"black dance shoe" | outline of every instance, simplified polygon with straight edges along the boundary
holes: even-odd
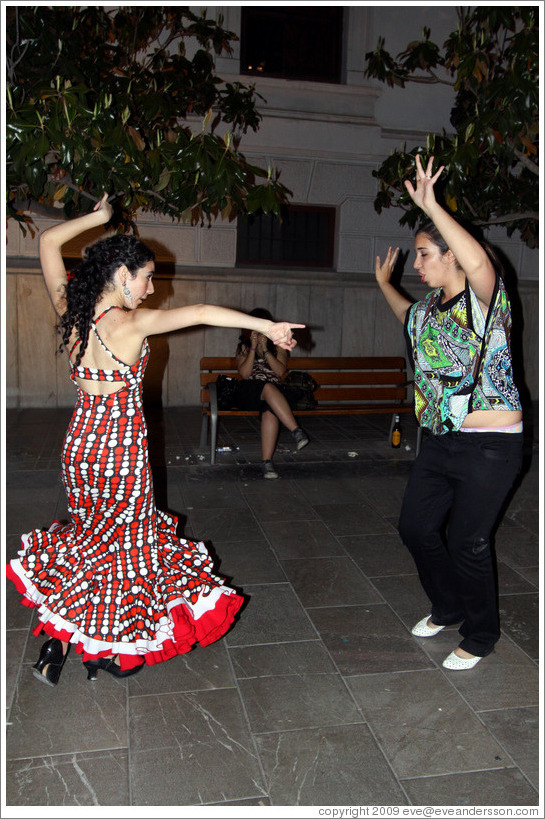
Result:
[[[63,648],[62,643],[59,639],[51,638],[43,644],[38,660],[33,666],[33,673],[36,678],[50,686],[56,686],[58,682],[70,646],[67,647],[67,651],[63,655]]]
[[[115,657],[110,657],[108,658],[99,658],[98,660],[86,661],[83,663],[88,672],[87,680],[93,681],[97,679],[97,673],[99,669],[104,670],[116,677],[123,678],[130,676],[139,672],[142,668],[144,663],[129,669],[123,670],[120,667],[115,661]]]

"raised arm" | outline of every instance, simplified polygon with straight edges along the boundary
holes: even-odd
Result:
[[[251,334],[251,347],[247,347],[243,345],[241,350],[237,355],[237,368],[239,373],[243,379],[249,378],[252,373],[256,355],[259,354],[266,356],[267,363],[271,370],[281,378],[286,373],[287,365],[288,353],[286,349],[278,348],[276,355],[268,352],[267,344],[264,335],[254,330]]]
[[[80,217],[56,224],[42,233],[39,242],[39,252],[41,266],[49,296],[58,315],[62,315],[66,309],[66,289],[67,275],[61,251],[63,245],[77,236],[95,227],[105,224],[111,219],[112,209],[107,200],[107,193],[102,198],[95,206],[92,212]]]
[[[481,244],[446,211],[437,203],[434,191],[434,185],[444,169],[443,165],[432,176],[433,156],[429,159],[426,170],[422,168],[421,156],[416,154],[416,189],[409,180],[405,182],[405,186],[415,204],[419,206],[434,224],[453,253],[468,279],[470,285],[477,297],[484,305],[489,306],[496,283],[496,275],[493,264]]]
[[[383,263],[378,256],[376,257],[375,272],[376,279],[382,293],[397,319],[404,324],[407,311],[412,303],[402,295],[391,283],[391,277],[399,252],[399,247],[394,250],[390,247]]]
[[[302,328],[306,325],[286,322],[276,322],[252,316],[232,309],[214,305],[204,304],[197,304],[168,310],[145,309],[141,308],[133,312],[134,328],[143,338],[152,335],[166,333],[187,327],[201,324],[205,325],[254,330],[267,336],[275,345],[287,350],[291,350],[296,346],[296,342],[292,335],[292,330],[296,328]]]

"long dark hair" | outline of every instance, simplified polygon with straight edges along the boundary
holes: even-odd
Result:
[[[450,248],[433,222],[429,221],[418,227],[415,235],[424,234],[429,238],[432,243],[436,245],[443,256]],[[475,235],[475,230],[463,224],[464,229],[468,231],[479,243],[483,248],[489,257],[497,273],[502,277],[504,276],[504,269],[499,257],[491,245],[481,237]],[[457,268],[461,268],[456,259]]]
[[[254,308],[249,314],[250,316],[255,317],[262,318],[267,320],[274,321],[272,314],[266,308]],[[239,351],[244,346],[249,348],[251,346],[250,331],[244,330],[239,337]],[[274,343],[269,339],[267,339],[267,349],[276,356],[276,349]]]
[[[135,237],[118,234],[95,243],[84,251],[83,260],[68,275],[66,294],[67,310],[61,317],[60,328],[63,342],[67,346],[72,331],[75,327],[81,343],[75,361],[75,366],[79,364],[87,346],[91,323],[97,301],[107,289],[113,288],[114,275],[120,266],[125,265],[133,279],[136,274],[147,262],[155,260],[155,254],[149,247]]]

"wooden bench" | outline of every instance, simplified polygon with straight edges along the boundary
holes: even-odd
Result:
[[[408,400],[408,385],[413,382],[407,380],[406,364],[404,357],[289,357],[287,369],[307,371],[319,385],[314,394],[319,406],[309,410],[294,410],[294,416],[336,416],[392,413],[391,433],[395,414],[414,412],[412,402]],[[218,409],[217,401],[216,380],[220,374],[239,378],[235,357],[206,357],[201,359],[200,366],[202,417],[200,447],[205,449],[210,425],[210,463],[215,464],[218,423],[220,416],[259,416],[257,411],[233,409],[226,410]],[[418,455],[421,437],[419,428],[416,451]]]

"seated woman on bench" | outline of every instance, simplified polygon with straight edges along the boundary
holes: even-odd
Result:
[[[277,441],[280,422],[291,432],[298,451],[309,443],[308,435],[298,426],[288,402],[281,390],[281,379],[286,371],[287,352],[280,347],[275,346],[267,337],[254,331],[242,330],[236,353],[238,371],[243,380],[237,388],[237,405],[240,409],[260,411],[263,478],[274,479],[279,477],[272,460]],[[249,314],[252,316],[272,320],[271,314],[266,309],[256,308]]]

